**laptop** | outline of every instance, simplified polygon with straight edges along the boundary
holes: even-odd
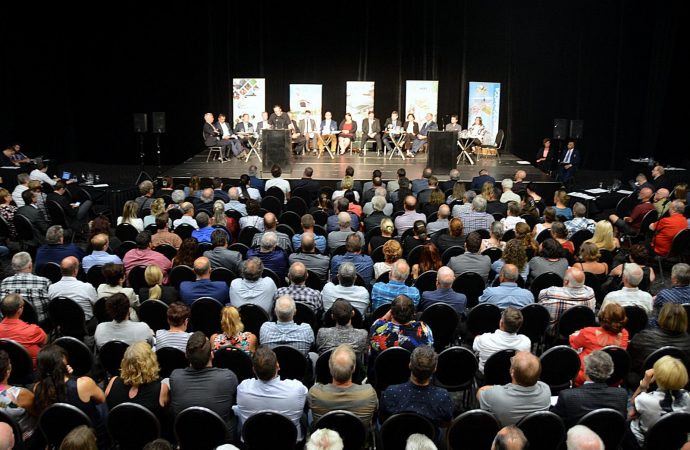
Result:
[[[66,181],[71,179],[72,177],[72,176],[71,172],[65,171],[63,171],[61,178],[61,179]]]

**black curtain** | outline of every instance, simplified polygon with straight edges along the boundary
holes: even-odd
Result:
[[[676,164],[687,158],[679,135],[686,126],[688,94],[681,71],[687,60],[687,32],[679,26],[686,18],[679,2],[666,1],[644,4],[619,0],[495,2],[352,2],[345,4],[311,3],[309,8],[259,0],[252,2],[159,2],[119,3],[92,15],[81,5],[58,4],[1,6],[7,19],[1,49],[0,145],[21,141],[29,153],[51,155],[61,159],[137,164],[139,154],[131,114],[145,112],[157,111],[166,111],[167,133],[162,136],[163,164],[183,161],[202,149],[201,128],[204,112],[231,114],[231,80],[235,77],[266,77],[268,111],[275,102],[287,108],[290,82],[323,84],[323,104],[339,121],[345,113],[345,81],[368,80],[376,82],[375,101],[377,116],[383,119],[395,108],[404,114],[405,79],[439,80],[438,118],[458,112],[466,125],[468,81],[502,82],[500,125],[506,132],[506,149],[531,160],[543,137],[550,136],[554,118],[584,119],[584,139],[578,146],[584,151],[586,168],[619,168],[624,157],[653,156],[665,163]],[[153,134],[145,134],[146,163],[154,163]]]

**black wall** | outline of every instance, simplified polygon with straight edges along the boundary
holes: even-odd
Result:
[[[653,155],[665,163],[677,163],[686,158],[687,145],[677,137],[686,127],[689,96],[682,67],[688,62],[687,39],[680,2],[643,3],[613,0],[507,2],[503,1],[309,3],[312,9],[261,0],[252,2],[163,2],[113,3],[89,12],[89,4],[3,5],[0,15],[6,18],[0,46],[0,146],[18,139],[30,154],[45,153],[67,160],[79,159],[99,162],[138,163],[138,150],[131,123],[133,112],[166,111],[167,133],[162,139],[164,164],[181,161],[201,150],[201,118],[206,111],[231,113],[231,78],[245,76],[267,78],[267,109],[275,103],[288,105],[289,83],[323,83],[323,103],[339,120],[344,114],[346,80],[375,80],[377,117],[386,118],[391,110],[404,108],[405,79],[439,79],[439,115],[459,113],[466,124],[466,87],[469,80],[502,82],[501,127],[506,130],[508,150],[531,159],[543,137],[550,136],[554,117],[584,119],[585,165],[594,168],[617,168],[624,156]],[[152,162],[153,137],[148,133],[145,146]]]

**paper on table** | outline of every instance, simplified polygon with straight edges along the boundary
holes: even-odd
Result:
[[[103,187],[107,187],[110,185],[106,184],[99,184],[95,185],[92,185],[92,187],[96,188]]]
[[[598,194],[607,192],[607,190],[606,189],[598,188],[594,188],[592,189],[586,189],[585,191],[592,194]]]
[[[567,194],[570,196],[575,196],[573,197],[583,198],[589,200],[595,199],[595,197],[579,192],[572,192]]]
[[[632,194],[633,191],[627,190],[621,190],[623,189],[619,190],[616,192],[627,195]]]
[[[517,164],[524,165],[530,165],[531,163],[529,161],[519,160],[518,159]]]
[[[5,169],[18,169],[21,167],[13,166],[3,166],[0,168]]]

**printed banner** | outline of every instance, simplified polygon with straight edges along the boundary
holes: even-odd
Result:
[[[231,123],[236,123],[241,116],[247,112],[250,116],[250,122],[255,124],[261,120],[261,114],[265,109],[265,78],[233,78],[233,115]]]
[[[363,81],[348,81],[346,84],[346,112],[350,112],[354,121],[360,126],[365,118],[367,118],[369,110],[374,110],[374,96],[375,82]]]
[[[468,128],[472,125],[477,117],[481,117],[485,130],[483,142],[489,144],[494,143],[499,126],[500,83],[488,82],[469,82],[469,89],[468,116]]]
[[[293,115],[293,120],[299,122],[304,116],[304,112],[308,109],[311,113],[311,117],[319,124],[321,120],[322,100],[322,84],[290,84],[290,110]]]
[[[437,119],[438,92],[438,81],[406,80],[406,98],[405,113],[400,115],[403,122],[406,121],[406,116],[411,113],[415,115],[415,120],[420,123],[424,121],[424,118],[427,113],[433,114],[435,122]]]

